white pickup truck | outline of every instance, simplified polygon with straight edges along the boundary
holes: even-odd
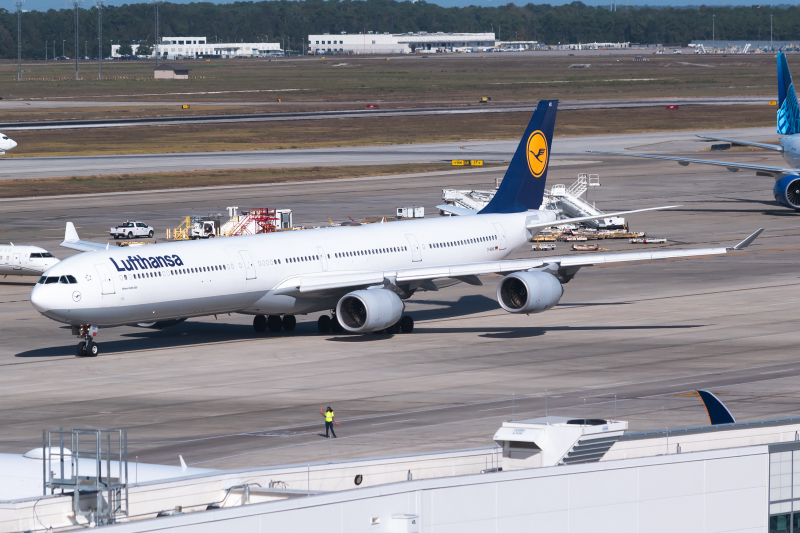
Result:
[[[118,226],[110,228],[110,235],[115,239],[124,238],[145,237],[152,238],[154,234],[154,229],[141,221],[134,222],[126,221]]]

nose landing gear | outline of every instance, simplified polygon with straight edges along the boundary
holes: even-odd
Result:
[[[73,333],[83,338],[77,345],[77,357],[96,357],[99,353],[99,345],[93,341],[96,335],[98,330],[97,326],[73,326]]]

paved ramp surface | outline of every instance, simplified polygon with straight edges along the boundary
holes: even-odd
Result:
[[[482,159],[488,162],[504,163],[510,161],[519,140],[481,141],[454,143],[434,143],[311,149],[155,154],[96,156],[14,158],[0,158],[0,179],[13,179],[80,176],[92,175],[248,168],[266,168],[318,166],[383,165],[448,162],[454,159]],[[633,148],[642,151],[667,151],[708,148],[709,142],[697,139],[694,135],[710,135],[759,140],[769,140],[778,138],[772,127],[729,130],[704,130],[680,132],[609,135],[555,138],[552,152],[553,158],[587,157],[586,150],[618,151]],[[713,158],[723,158],[726,154],[709,154]]]

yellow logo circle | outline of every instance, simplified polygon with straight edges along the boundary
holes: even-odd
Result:
[[[529,169],[532,175],[537,178],[542,176],[547,166],[548,156],[549,156],[547,142],[545,135],[541,131],[537,130],[530,135],[527,144],[527,158]]]

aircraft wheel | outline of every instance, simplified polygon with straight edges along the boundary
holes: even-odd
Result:
[[[414,328],[414,321],[412,317],[408,315],[404,315],[399,322],[400,328],[403,333],[411,333]]]
[[[386,328],[385,331],[387,334],[392,335],[399,333],[400,333],[400,323],[399,321],[394,324]]]
[[[99,348],[97,344],[91,341],[87,341],[85,349],[85,353],[87,357],[96,357],[99,352]]]
[[[320,333],[325,334],[329,333],[331,329],[332,325],[332,321],[329,315],[321,315],[318,320],[318,329]]]
[[[296,326],[296,319],[294,315],[284,315],[283,317],[282,324],[285,331],[293,331]]]
[[[282,322],[280,317],[276,315],[270,315],[267,319],[267,326],[271,332],[276,332],[280,331],[282,326]]]
[[[80,341],[77,346],[77,354],[75,354],[79,357],[84,357],[87,355],[85,350],[86,346],[86,345],[85,341]]]
[[[263,315],[255,315],[253,322],[253,326],[256,332],[264,332],[267,328],[267,318]]]
[[[332,332],[337,333],[341,333],[345,330],[344,329],[339,322],[337,317],[334,316],[331,321],[331,328]]]

